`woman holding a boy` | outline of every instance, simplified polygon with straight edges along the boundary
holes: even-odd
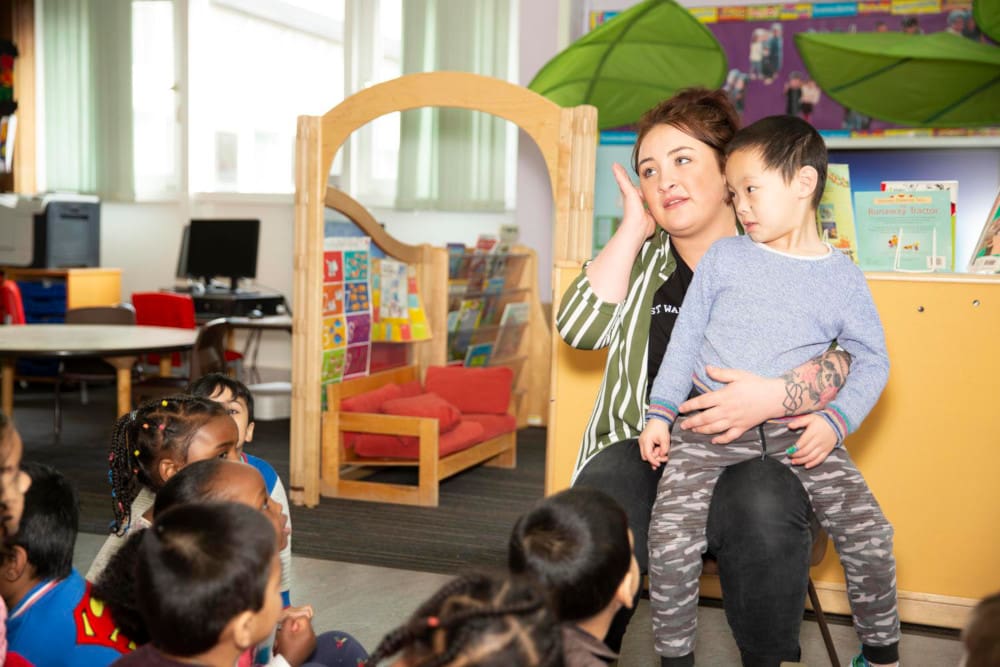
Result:
[[[615,497],[626,510],[635,539],[636,556],[644,573],[648,568],[647,537],[650,515],[660,472],[641,459],[636,439],[642,430],[649,392],[697,263],[713,242],[738,232],[723,171],[723,149],[738,128],[739,117],[723,92],[694,89],[682,92],[647,112],[640,124],[632,162],[641,186],[634,187],[620,164],[613,168],[624,202],[623,220],[613,238],[565,292],[557,316],[558,333],[574,348],[609,350],[604,376],[577,460],[573,485],[596,487]],[[767,459],[750,461],[728,469],[716,485],[707,531],[710,551],[718,560],[726,613],[745,665],[775,665],[800,658],[798,638],[807,586],[812,542],[810,500],[795,475],[778,463]],[[682,404],[681,412],[703,411],[685,422],[685,426],[716,435],[720,447],[767,419],[810,411],[842,386],[851,359],[835,350],[777,378],[762,378],[734,369],[710,369],[709,374],[728,386]],[[605,642],[617,652],[631,613],[623,609]],[[656,162],[638,159],[647,153],[658,156]]]

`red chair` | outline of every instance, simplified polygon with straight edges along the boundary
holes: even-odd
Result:
[[[132,303],[136,313],[136,324],[141,325],[193,329],[197,327],[193,300],[190,295],[167,292],[140,292],[132,294]],[[243,357],[242,353],[227,349],[224,352],[226,365],[241,361]],[[171,366],[178,367],[182,366],[180,353],[173,353]],[[147,358],[151,364],[159,363],[159,356],[151,353]]]
[[[15,281],[4,279],[0,281],[0,324],[24,325],[26,321],[20,289]]]
[[[196,323],[194,303],[190,295],[167,292],[137,292],[132,294],[132,304],[135,310],[136,324],[146,326],[156,326],[187,329],[196,329]],[[172,366],[179,368],[182,364],[180,353],[174,352],[172,356]],[[159,355],[149,354],[146,359],[152,364],[159,364]]]

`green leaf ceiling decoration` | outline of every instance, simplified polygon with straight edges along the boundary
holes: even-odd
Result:
[[[973,7],[973,17],[979,29],[994,41],[1000,43],[1000,3],[996,0],[975,0]]]
[[[579,39],[547,63],[529,84],[528,88],[563,106],[590,104],[598,108],[598,123],[600,130],[636,123],[643,112],[685,87],[700,86],[715,89],[723,84],[727,68],[727,60],[721,46],[709,30],[673,0],[646,0],[616,16]]]
[[[811,76],[828,95],[842,105],[878,119],[911,126],[948,127],[966,127],[1000,125],[1000,48],[944,32],[925,35],[909,35],[898,33],[797,33],[795,41],[803,61]]]

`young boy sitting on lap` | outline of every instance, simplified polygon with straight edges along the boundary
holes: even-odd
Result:
[[[241,664],[249,658],[248,651],[270,635],[278,620],[282,606],[280,591],[281,567],[274,528],[259,511],[234,503],[180,505],[158,516],[141,543],[136,571],[138,606],[151,635],[151,642],[113,664],[123,667],[179,667],[192,664],[225,667]]]
[[[790,467],[805,488],[820,523],[830,535],[843,563],[855,628],[863,647],[852,666],[898,663],[899,620],[896,602],[893,530],[843,444],[844,437],[857,429],[879,398],[887,380],[889,365],[882,326],[863,273],[848,257],[820,240],[816,215],[827,173],[827,151],[822,138],[808,122],[792,116],[773,116],[739,130],[727,146],[725,172],[735,211],[747,234],[715,241],[700,260],[651,391],[647,421],[639,440],[641,455],[654,469],[667,463],[658,485],[649,531],[650,593],[655,645],[663,666],[693,666],[701,556],[707,547],[706,520],[715,484],[724,468],[757,457],[770,457]],[[825,351],[834,339],[853,357],[850,374],[836,398],[821,411],[761,424],[725,446],[713,445],[711,437],[678,428],[671,433],[680,406],[692,391],[720,388],[705,372],[706,366],[737,368],[771,378]],[[675,197],[672,181],[641,169],[644,178],[654,178],[665,199]]]
[[[618,657],[602,642],[618,609],[632,606],[639,584],[638,565],[633,553],[632,538],[625,511],[609,496],[598,490],[580,487],[564,491],[543,500],[516,522],[509,543],[508,561],[511,573],[530,576],[541,582],[549,592],[556,616],[562,624],[563,654],[566,667],[602,667]]]

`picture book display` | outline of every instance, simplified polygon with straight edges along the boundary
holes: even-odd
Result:
[[[950,262],[952,267],[956,266],[954,255],[956,220],[958,197],[958,181],[953,180],[947,181],[933,181],[923,180],[921,181],[881,181],[881,190],[889,192],[939,190],[948,192],[950,196],[952,226],[951,230],[952,236],[951,241],[952,253],[950,257]]]
[[[369,264],[370,237],[326,237],[324,241],[323,278],[322,360],[321,385],[369,374],[372,310]],[[325,390],[320,393],[325,403]]]
[[[817,212],[817,219],[821,239],[848,256],[856,263],[858,262],[857,244],[850,184],[849,165],[832,163],[828,167],[826,185]]]
[[[969,272],[974,273],[989,274],[1000,273],[1000,191],[998,193],[979,239],[968,267]]]
[[[949,192],[940,190],[898,192],[855,192],[854,197],[859,259],[861,268],[867,271],[901,271],[912,272],[953,271],[951,198]]]

